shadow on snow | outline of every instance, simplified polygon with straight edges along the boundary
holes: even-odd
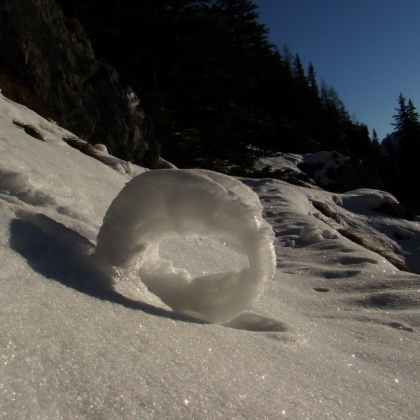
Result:
[[[201,324],[207,324],[188,316],[125,297],[113,289],[114,282],[112,277],[111,270],[107,270],[105,265],[97,260],[94,255],[94,244],[80,234],[44,215],[21,212],[18,218],[11,220],[11,226],[10,247],[24,257],[33,270],[46,277],[95,298],[112,302],[134,310],[140,310],[148,314],[186,322]],[[249,331],[282,332],[287,331],[287,326],[280,321],[253,313],[244,312],[224,326],[231,328]]]

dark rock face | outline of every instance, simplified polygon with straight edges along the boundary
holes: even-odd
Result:
[[[138,105],[139,101],[129,86],[121,83],[115,70],[111,67],[97,62],[90,42],[74,21],[67,21],[57,3],[52,0],[2,0],[0,4],[0,65],[5,70],[28,82],[34,90],[54,112],[60,124],[91,143],[104,143],[108,148],[109,152],[123,159],[132,161],[151,168],[155,168],[159,154],[159,146],[155,139],[151,120]]]

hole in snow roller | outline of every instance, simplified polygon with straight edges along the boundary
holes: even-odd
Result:
[[[183,268],[188,272],[191,277],[201,276],[207,274],[214,274],[232,271],[238,271],[250,266],[246,255],[239,246],[228,238],[224,237],[173,237],[163,240],[159,245],[159,258],[172,261],[173,266],[179,268]]]
[[[262,207],[256,194],[241,182],[228,176],[205,170],[163,170],[144,172],[129,182],[111,204],[106,214],[98,236],[96,252],[113,265],[136,271],[147,288],[173,309],[209,322],[224,323],[231,320],[248,307],[260,294],[265,280],[272,277],[275,267],[275,259],[272,228],[262,217]],[[234,252],[238,258],[234,264],[229,262]],[[222,263],[228,269],[220,268]],[[180,243],[184,247],[179,251]],[[179,262],[180,254],[183,264]]]

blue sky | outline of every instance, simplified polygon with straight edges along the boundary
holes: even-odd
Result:
[[[310,61],[314,66],[319,82],[323,78],[327,84],[334,87],[352,117],[368,125],[370,133],[375,128],[380,139],[394,130],[391,124],[400,92],[407,98],[411,98],[420,112],[420,0],[253,0],[253,3],[259,5],[259,22],[264,24],[270,29],[269,40],[280,48],[286,43],[293,54],[298,53],[306,70]]]

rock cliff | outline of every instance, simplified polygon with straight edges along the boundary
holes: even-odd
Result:
[[[33,90],[43,104],[53,111],[60,124],[91,143],[104,143],[108,148],[109,152],[123,159],[132,161],[151,168],[156,166],[159,153],[159,145],[155,139],[151,120],[139,106],[139,101],[136,95],[128,85],[122,83],[113,68],[97,60],[91,45],[79,23],[74,20],[67,20],[56,2],[52,0],[2,0],[0,4],[0,71],[10,80],[18,80]]]

